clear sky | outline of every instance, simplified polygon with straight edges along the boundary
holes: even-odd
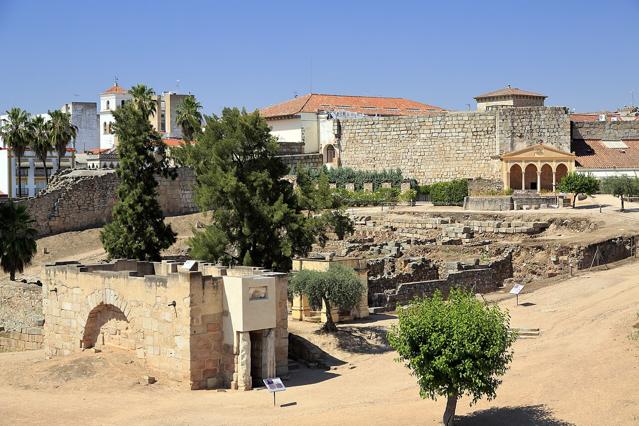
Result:
[[[126,88],[141,81],[159,92],[168,90],[195,93],[207,113],[217,113],[225,106],[243,106],[251,110],[309,92],[326,93],[404,97],[447,108],[463,110],[470,104],[475,107],[473,96],[508,85],[548,94],[547,105],[563,105],[581,111],[612,109],[632,103],[631,91],[635,90],[635,103],[639,103],[639,0],[523,1],[474,0],[470,1],[218,1],[142,1],[0,0],[0,112],[17,105],[37,114],[70,101],[98,101],[98,95],[112,84],[115,75]]]

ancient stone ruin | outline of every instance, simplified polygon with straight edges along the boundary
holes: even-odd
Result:
[[[64,356],[94,347],[112,346],[131,351],[150,366],[192,389],[225,388],[248,390],[263,379],[287,373],[288,338],[287,325],[287,275],[254,268],[229,268],[191,261],[184,264],[169,261],[151,262],[117,260],[106,264],[84,265],[74,262],[62,262],[46,266],[46,277],[43,284],[44,334],[44,348],[47,356]]]

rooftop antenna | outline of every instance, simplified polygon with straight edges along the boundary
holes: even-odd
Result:
[[[470,111],[471,109],[471,104],[467,103],[465,105],[467,106],[467,110]]]
[[[117,75],[115,76],[114,77],[114,85],[117,86],[118,86],[118,79]]]
[[[294,98],[297,98],[298,96],[298,92],[296,91],[294,91]]]

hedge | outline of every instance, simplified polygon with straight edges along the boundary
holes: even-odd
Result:
[[[364,183],[373,183],[373,190],[381,189],[382,183],[391,183],[392,188],[399,188],[404,179],[400,169],[376,171],[368,171],[354,170],[348,167],[334,168],[329,169],[325,167],[321,169],[310,169],[309,174],[313,179],[317,179],[319,175],[323,170],[327,175],[330,182],[336,184],[337,188],[344,188],[346,184],[353,183],[356,190],[362,190]]]
[[[460,179],[446,182],[440,182],[429,185],[431,200],[434,205],[463,205],[464,199],[468,194],[468,184],[467,180]]]

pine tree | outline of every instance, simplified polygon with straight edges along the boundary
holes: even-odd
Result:
[[[170,226],[164,223],[162,211],[157,200],[157,174],[175,177],[175,171],[169,168],[164,146],[159,135],[152,127],[148,119],[148,109],[139,107],[144,103],[131,102],[114,111],[114,131],[118,141],[117,150],[119,161],[117,172],[120,181],[117,191],[118,200],[113,210],[113,220],[105,226],[101,234],[102,243],[110,258],[126,258],[142,260],[159,260],[161,250],[167,248],[175,242],[175,235]]]
[[[201,211],[212,211],[211,224],[203,231],[197,232],[190,241],[193,256],[204,260],[265,267],[280,271],[290,271],[293,255],[306,255],[311,247],[314,237],[312,228],[305,219],[290,182],[282,179],[287,173],[287,168],[277,156],[277,142],[270,134],[270,130],[264,119],[256,112],[250,114],[240,110],[226,108],[220,117],[207,117],[207,125],[197,144],[184,146],[184,163],[195,169],[197,176],[196,199]]]

